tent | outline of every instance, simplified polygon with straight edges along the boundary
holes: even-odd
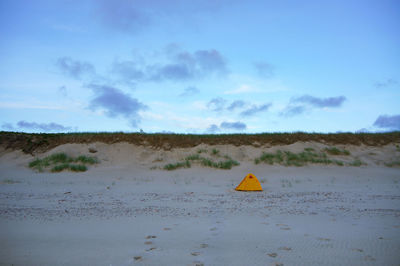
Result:
[[[251,173],[249,173],[241,182],[236,188],[235,190],[240,191],[263,191],[263,190],[259,181],[256,177],[256,176]]]

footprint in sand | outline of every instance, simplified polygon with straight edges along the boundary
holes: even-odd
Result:
[[[200,248],[207,248],[208,246],[208,244],[202,244],[201,243]]]
[[[156,247],[152,247],[148,249],[145,250],[148,252],[156,249]]]
[[[202,253],[198,252],[192,252],[191,255],[194,256],[198,256]]]
[[[204,266],[204,263],[196,261],[194,263],[193,261],[193,266]]]
[[[277,249],[281,250],[290,251],[293,249],[289,247],[281,247]]]
[[[167,227],[162,229],[165,231],[170,231],[172,229]]]
[[[273,265],[278,266],[283,266],[285,264],[277,262]]]
[[[217,229],[218,228],[214,227],[209,230],[211,231],[216,231]]]
[[[317,240],[324,241],[329,241],[332,239],[319,237],[318,239],[317,237]]]
[[[363,249],[355,248],[353,248],[352,251],[361,252],[363,252]]]
[[[277,257],[277,253],[269,253],[268,256],[273,257],[273,258]]]
[[[153,242],[151,241],[147,241],[145,242],[144,243],[144,244],[149,245],[153,244]]]
[[[152,239],[157,237],[153,235],[149,235],[145,237],[147,238],[145,239]]]
[[[291,230],[291,228],[287,227],[282,227],[279,229],[284,230]]]

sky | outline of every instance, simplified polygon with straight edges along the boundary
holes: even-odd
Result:
[[[0,130],[30,132],[148,132],[210,134],[233,133],[290,132],[380,132],[400,130],[400,1],[380,0],[279,0],[272,1],[206,0],[1,0],[0,6]]]

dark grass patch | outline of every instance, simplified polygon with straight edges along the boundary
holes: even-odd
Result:
[[[385,163],[385,166],[390,167],[400,167],[400,161],[392,161],[394,162]]]
[[[329,159],[325,153],[321,152],[315,152],[315,150],[311,148],[305,148],[303,152],[297,153],[292,152],[288,151],[283,151],[279,150],[274,153],[268,153],[264,152],[257,158],[255,158],[254,163],[257,164],[261,163],[261,162],[272,165],[276,163],[277,164],[288,166],[298,166],[298,167],[306,165],[309,163],[320,164],[336,164],[343,167],[344,163],[337,160],[333,160]]]
[[[64,153],[57,153],[46,157],[42,159],[36,159],[29,163],[29,167],[38,171],[41,172],[51,167],[50,171],[55,173],[67,170],[78,172],[87,171],[85,164],[94,164],[98,163],[98,159],[94,157],[86,156],[80,156],[76,158],[70,157]],[[73,164],[78,163],[80,164]]]
[[[344,149],[342,149],[342,150],[335,147],[329,147],[324,149],[328,154],[333,155],[343,155],[347,156],[351,154],[350,153],[348,150]]]
[[[189,162],[196,162],[205,167],[215,168],[220,169],[224,169],[228,170],[235,166],[239,165],[239,162],[238,162],[234,160],[230,157],[226,155],[222,157],[226,160],[219,161],[215,161],[209,158],[203,157],[198,154],[193,154],[195,155],[191,155],[187,156],[183,162],[179,162],[174,164],[168,164],[164,166],[165,171],[166,170],[174,170],[180,168],[187,168],[191,167],[191,163]]]
[[[359,159],[355,159],[355,160],[347,165],[352,166],[358,167],[365,164],[366,163],[364,163],[360,160]]]
[[[180,162],[173,164],[168,164],[164,166],[164,170],[169,170],[167,171],[175,170],[181,168],[190,168],[191,166],[191,164],[189,160],[185,160],[184,162]]]

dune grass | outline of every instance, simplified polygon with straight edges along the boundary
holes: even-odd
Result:
[[[344,163],[337,160],[330,160],[324,152],[317,152],[312,148],[305,148],[302,152],[296,153],[288,151],[283,151],[279,150],[274,153],[268,153],[264,152],[257,158],[255,158],[254,162],[255,164],[264,163],[272,165],[276,163],[277,164],[288,166],[303,166],[309,163],[320,164],[335,164],[343,167]]]
[[[184,162],[180,162],[173,164],[168,164],[164,166],[164,170],[169,170],[167,171],[175,170],[181,168],[190,168],[191,166],[191,164],[189,160],[185,160]]]
[[[71,157],[64,153],[56,153],[41,159],[37,158],[29,163],[29,167],[38,171],[42,172],[48,168],[52,168],[49,170],[52,172],[59,172],[67,170],[78,172],[82,172],[87,170],[86,164],[92,165],[98,163],[98,159],[94,157],[86,156],[82,155],[75,158]]]
[[[390,167],[400,167],[400,159],[399,161],[395,161],[387,163],[385,163],[385,166]]]
[[[344,149],[341,149],[343,150],[336,148],[338,147],[328,147],[330,148],[325,148],[325,150],[328,154],[333,155],[343,155],[347,156],[351,154],[350,153],[348,150]]]
[[[228,170],[235,166],[239,165],[239,162],[236,161],[227,155],[221,156],[225,159],[223,160],[215,161],[212,159],[201,156],[199,152],[197,154],[193,154],[186,157],[183,162],[179,162],[172,164],[168,164],[163,167],[163,169],[168,170],[173,170],[181,168],[190,168],[191,166],[191,162],[196,162],[205,167],[208,167],[220,169],[224,169]],[[211,154],[218,157],[218,158],[221,157],[219,150],[213,149],[211,152]],[[208,153],[208,151],[202,149],[202,153]]]

